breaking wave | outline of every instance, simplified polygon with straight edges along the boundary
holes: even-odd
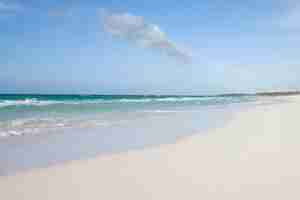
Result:
[[[119,103],[121,104],[128,103],[156,103],[154,102],[161,103],[171,103],[198,102],[215,102],[230,101],[234,101],[234,99],[235,98],[227,97],[160,97],[150,98],[144,97],[146,98],[130,98],[108,99],[104,99],[70,100],[48,100],[33,98],[29,98],[21,100],[1,100],[0,98],[0,108],[6,107],[19,106],[46,106],[60,104],[70,105],[91,104]]]

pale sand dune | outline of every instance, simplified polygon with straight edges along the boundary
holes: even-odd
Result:
[[[214,199],[243,200],[247,199],[251,200],[300,199],[300,102],[299,98],[290,102],[278,105],[260,106],[244,113],[239,113],[226,127],[211,131],[206,136],[202,134],[184,139],[175,144],[165,145],[155,148],[138,151],[105,156],[85,161],[76,161],[63,165],[28,172],[6,177],[0,177],[0,199],[7,200],[43,200],[47,199],[58,200],[89,200],[93,199],[114,200],[124,199],[129,200],[163,200],[202,199],[207,200]]]

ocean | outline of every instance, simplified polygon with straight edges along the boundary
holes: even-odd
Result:
[[[41,134],[45,134],[53,132],[59,132],[74,128],[92,128],[112,126],[132,120],[131,117],[147,117],[171,113],[173,115],[188,112],[195,112],[204,107],[216,105],[228,105],[236,103],[256,101],[254,96],[164,96],[144,95],[146,96],[136,95],[20,95],[17,94],[13,95],[0,95],[0,139],[12,136],[21,136]]]
[[[205,130],[221,126],[228,121],[234,112],[247,107],[258,102],[257,97],[253,95],[191,96],[169,96],[147,95],[29,95],[17,94],[5,95],[1,94],[0,99],[0,176],[37,167],[44,167],[69,160],[84,159],[102,154],[133,150],[168,143],[173,143],[180,138],[196,134],[204,134]]]

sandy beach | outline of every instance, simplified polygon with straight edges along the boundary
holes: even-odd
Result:
[[[300,100],[297,96],[286,103],[258,106],[243,112],[237,113],[232,121],[222,127],[210,131],[206,134],[196,135],[179,140],[176,144],[163,145],[138,151],[132,151],[111,155],[101,156],[95,159],[75,161],[64,164],[41,169],[36,169],[11,176],[0,177],[0,199],[10,200],[73,199],[71,200],[100,199],[158,200],[206,199],[250,200],[257,199],[300,199],[299,187],[300,183],[300,130],[299,126]]]

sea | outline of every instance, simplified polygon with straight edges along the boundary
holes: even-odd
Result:
[[[46,167],[50,165],[73,160],[84,159],[104,154],[134,150],[169,143],[174,143],[178,139],[196,134],[204,134],[210,129],[224,125],[232,116],[236,112],[262,102],[254,95],[234,95],[200,96],[149,95],[49,95],[27,94],[0,94],[0,176],[34,168]]]

